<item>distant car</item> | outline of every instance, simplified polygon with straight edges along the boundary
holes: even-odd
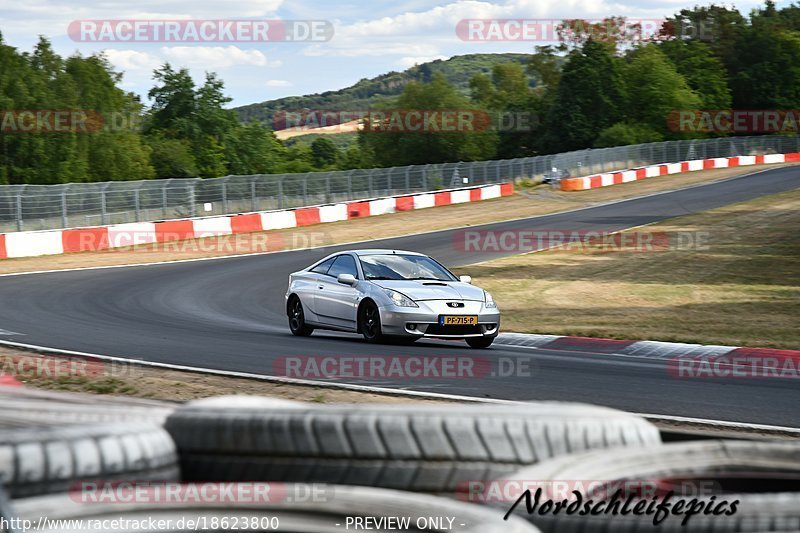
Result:
[[[308,336],[317,328],[361,333],[366,341],[376,343],[390,336],[412,342],[420,338],[464,339],[471,348],[488,348],[499,331],[500,313],[489,292],[473,285],[469,276],[457,277],[437,261],[423,254],[405,251],[376,249],[338,252],[325,258],[305,269],[291,274],[286,299],[286,309],[292,334],[299,336]]]

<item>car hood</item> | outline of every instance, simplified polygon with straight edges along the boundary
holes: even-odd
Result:
[[[459,282],[441,282],[418,280],[373,280],[371,282],[383,288],[387,288],[399,291],[415,301],[430,300],[465,300],[484,301],[484,290],[471,284]]]

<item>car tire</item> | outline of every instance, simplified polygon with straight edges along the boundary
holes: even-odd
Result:
[[[300,297],[294,296],[290,300],[287,309],[290,329],[293,335],[298,336],[309,336],[313,333],[314,328],[306,324],[304,314],[304,310]]]
[[[127,422],[112,424],[42,425],[36,426],[11,424],[0,422],[0,486],[4,486],[12,498],[64,491],[78,481],[117,480],[179,480],[178,459],[175,446],[169,434],[158,425]]]
[[[466,343],[473,349],[483,349],[488,348],[492,344],[496,337],[485,337],[471,337],[465,339]]]
[[[133,503],[123,504],[107,503],[79,504],[66,495],[30,498],[13,502],[16,516],[38,524],[41,517],[47,517],[46,524],[59,520],[65,527],[59,528],[57,533],[73,533],[69,526],[78,522],[81,531],[107,533],[107,529],[97,529],[104,521],[117,519],[124,524],[126,518],[146,524],[170,523],[173,527],[169,529],[150,529],[146,526],[136,529],[137,533],[175,531],[175,525],[189,520],[218,527],[210,530],[237,531],[301,531],[305,533],[329,533],[346,529],[361,529],[357,526],[341,527],[350,518],[361,517],[376,521],[382,518],[409,518],[409,527],[388,526],[379,528],[383,531],[434,532],[457,531],[464,533],[538,533],[538,529],[530,523],[514,517],[506,521],[494,510],[434,496],[368,487],[321,485],[309,485],[278,484],[268,486],[279,496],[268,502],[242,502],[232,501],[221,504],[207,502],[186,504],[174,503]],[[418,529],[417,520],[431,517],[454,518],[452,528],[445,519],[440,526]],[[270,523],[271,519],[278,519],[278,527],[248,527],[253,524]],[[209,487],[207,493],[224,493],[223,488],[214,490]],[[41,529],[42,533],[56,533],[52,530]],[[226,527],[235,523],[241,527]]]
[[[664,494],[669,490],[682,491],[686,500],[711,501],[710,488],[725,488],[725,483],[735,483],[752,491],[729,490],[715,496],[717,502],[739,500],[738,508],[732,516],[694,515],[684,527],[681,522],[684,517],[671,515],[657,526],[653,524],[653,516],[612,516],[601,514],[596,516],[554,515],[528,515],[524,501],[515,510],[514,515],[527,518],[545,532],[622,531],[651,531],[661,533],[800,531],[800,442],[779,442],[703,440],[628,449],[586,453],[556,458],[522,470],[502,481],[512,483],[528,480],[537,480],[544,485],[541,499],[562,499],[565,483],[576,480],[602,480],[612,484],[604,492],[609,498],[617,489],[616,481],[628,486],[653,491],[645,494],[652,498],[654,494]],[[584,502],[594,496],[596,502],[600,499],[598,492],[582,487],[571,487],[579,491]],[[505,502],[506,511],[512,502]],[[672,498],[673,507],[679,499]]]
[[[380,343],[384,342],[385,338],[381,330],[380,312],[376,304],[371,301],[366,301],[360,307],[358,311],[358,328],[367,343]]]
[[[579,404],[539,402],[514,405],[385,405],[375,404],[307,405],[299,407],[263,409],[221,408],[179,408],[169,418],[165,426],[176,441],[185,478],[189,480],[314,482],[373,486],[415,491],[454,492],[459,485],[474,479],[496,479],[510,474],[522,467],[555,456],[589,449],[660,443],[660,433],[654,425],[639,417],[611,409]]]

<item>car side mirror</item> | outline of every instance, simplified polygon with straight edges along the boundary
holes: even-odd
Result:
[[[351,274],[342,273],[338,275],[337,279],[338,283],[345,284],[345,285],[354,286],[357,282],[356,278]]]
[[[463,276],[459,276],[459,278],[460,282],[468,284],[471,284],[472,280],[471,276],[465,275]]]

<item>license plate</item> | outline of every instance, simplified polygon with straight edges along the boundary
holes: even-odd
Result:
[[[440,325],[478,325],[478,316],[472,315],[442,315],[439,319]]]

